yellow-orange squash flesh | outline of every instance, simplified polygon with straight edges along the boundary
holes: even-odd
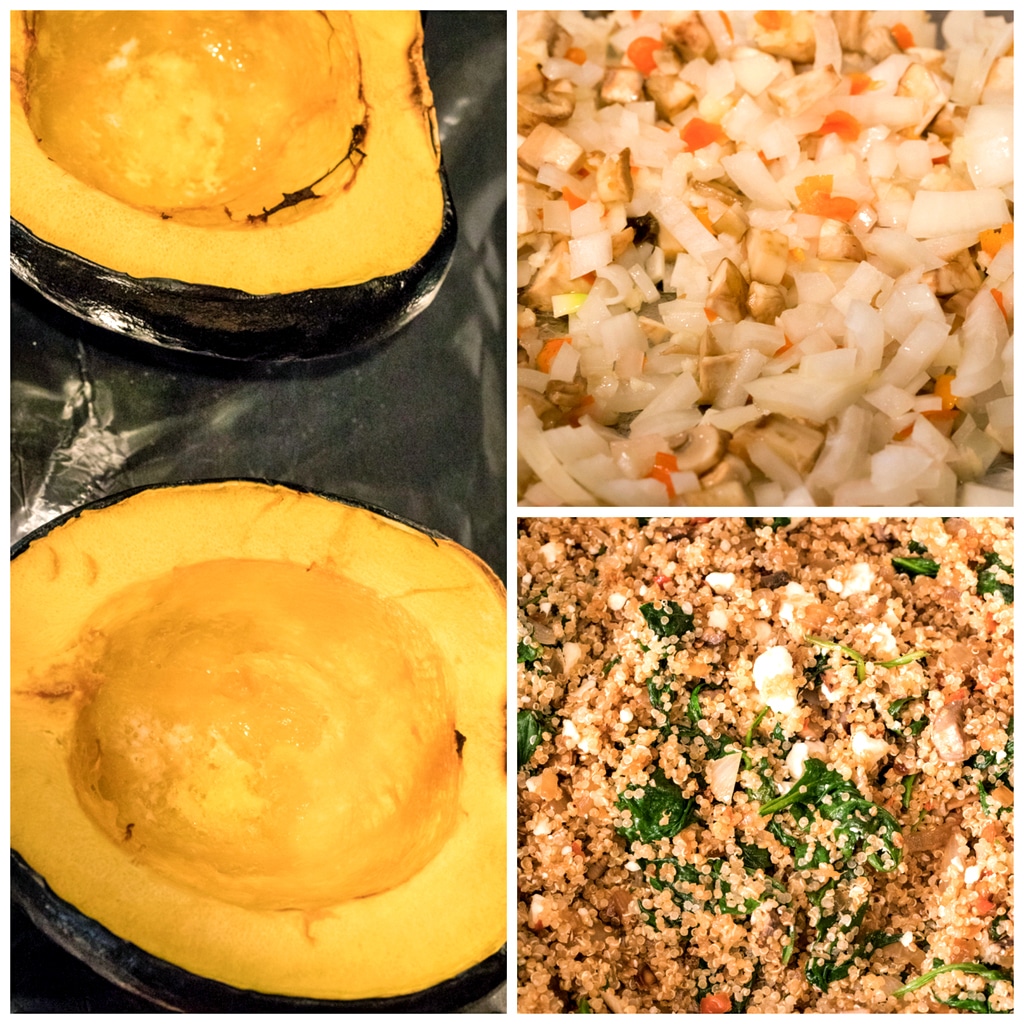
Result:
[[[61,897],[126,940],[177,966],[244,989],[317,998],[350,999],[415,992],[456,975],[501,947],[505,927],[504,594],[483,564],[458,546],[361,509],[284,488],[234,482],[146,490],[106,508],[86,512],[31,544],[12,564],[12,845]]]
[[[422,55],[422,31],[417,12],[54,12],[11,13],[11,215],[42,240],[107,268],[139,278],[163,278],[266,295],[358,284],[405,270],[426,254],[441,231],[443,204],[435,114]]]

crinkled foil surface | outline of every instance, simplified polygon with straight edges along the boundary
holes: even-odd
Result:
[[[505,557],[505,423],[506,23],[504,11],[430,13],[426,21],[426,55],[438,112],[443,155],[458,218],[458,243],[449,274],[432,305],[385,346],[355,365],[264,367],[239,378],[237,367],[183,361],[156,348],[103,335],[50,305],[20,282],[12,280],[11,363],[11,541],[71,508],[123,489],[151,483],[226,477],[255,477],[297,484],[378,505],[449,536],[479,554],[503,577]],[[40,935],[18,910],[12,919],[11,1008],[18,1012],[124,1012],[154,1008],[97,976]],[[503,1012],[505,986],[468,1010]]]

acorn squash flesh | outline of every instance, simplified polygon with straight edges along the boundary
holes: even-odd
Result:
[[[441,165],[435,113],[422,53],[422,30],[416,12],[46,12],[13,12],[11,30],[12,269],[63,308],[109,329],[170,346],[238,358],[307,358],[357,349],[396,330],[429,303],[443,279],[454,245],[455,217]]]
[[[355,1000],[415,993],[454,978],[492,956],[504,943],[504,594],[489,570],[458,546],[369,511],[287,488],[230,482],[144,490],[97,510],[84,512],[29,544],[12,562],[12,846],[57,898],[124,941],[175,968],[238,989],[300,999]]]

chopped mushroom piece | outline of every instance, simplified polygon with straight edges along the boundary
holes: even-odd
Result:
[[[701,390],[701,401],[709,404],[714,405],[720,390],[728,386],[733,378],[737,367],[743,358],[743,352],[728,352],[722,354],[710,356],[704,356],[700,359],[698,373],[698,380]]]
[[[568,241],[563,239],[552,247],[543,266],[536,273],[521,298],[525,305],[535,310],[548,313],[552,312],[552,296],[587,289],[583,282],[571,278],[569,270],[570,262]]]
[[[717,53],[712,37],[698,15],[692,11],[681,15],[670,16],[664,25],[662,33],[664,41],[672,45],[682,58],[687,61],[703,58],[710,62],[716,59]]]
[[[813,466],[824,441],[824,434],[818,429],[779,414],[773,414],[760,421],[742,426],[735,431],[729,444],[729,451],[746,458],[748,446],[756,441],[764,442],[771,450],[801,473],[808,473]]]
[[[956,259],[947,263],[941,267],[927,272],[922,277],[922,282],[928,286],[936,296],[949,296],[966,289],[971,289],[976,293],[982,284],[981,274],[967,252],[958,255]]]
[[[747,259],[751,280],[770,285],[777,285],[781,283],[788,269],[789,251],[789,239],[783,232],[752,228],[746,236]]]
[[[832,11],[832,19],[836,27],[843,51],[861,52],[862,39],[870,12],[857,10]]]
[[[896,42],[890,29],[884,25],[873,25],[865,33],[862,40],[862,51],[878,64],[887,57],[902,52]]]
[[[788,117],[794,117],[805,112],[815,104],[836,90],[843,81],[841,76],[830,65],[807,71],[768,88],[768,95],[776,104],[781,114]]]
[[[581,146],[560,130],[545,122],[541,122],[534,127],[518,149],[518,160],[529,169],[536,171],[544,164],[549,164],[568,174],[574,173],[582,167],[585,160],[585,153]]]
[[[696,96],[694,89],[679,76],[654,72],[646,78],[645,87],[647,94],[654,103],[658,115],[665,120],[670,121],[687,108]]]
[[[750,315],[758,322],[768,324],[774,324],[776,320],[787,308],[787,296],[786,289],[780,284],[766,284],[754,279],[750,284],[748,289],[747,304]]]
[[[862,244],[848,224],[834,219],[824,219],[820,230],[818,244],[818,258],[824,260],[861,261],[867,257]]]
[[[689,431],[685,442],[674,450],[679,471],[691,471],[697,474],[705,473],[718,463],[725,453],[724,435],[710,423],[702,422]]]
[[[521,14],[518,20],[517,31],[517,41],[519,46],[523,47],[542,42],[549,56],[563,57],[571,42],[571,36],[559,23],[557,17],[550,11],[528,11]]]
[[[806,64],[814,61],[816,48],[813,19],[809,12],[795,12],[784,17],[782,25],[777,29],[763,29],[755,32],[755,42],[760,49],[775,56],[789,59],[798,64]]]
[[[606,105],[617,104],[626,104],[636,102],[642,98],[644,85],[644,75],[636,69],[625,67],[617,67],[608,70],[601,85],[600,96],[602,103]]]
[[[701,487],[707,490],[712,490],[728,484],[738,484],[742,486],[750,482],[752,472],[743,460],[727,452],[715,467],[700,477]]]
[[[721,483],[705,486],[702,479],[702,487],[698,490],[685,491],[683,497],[687,505],[696,507],[719,506],[732,506],[737,507],[749,505],[751,499],[748,490],[739,480],[728,480]]]
[[[726,321],[737,322],[743,319],[746,311],[747,283],[738,267],[729,259],[723,259],[718,265],[712,278],[705,306]]]
[[[931,738],[939,756],[945,763],[962,763],[967,757],[960,719],[962,702],[958,701],[943,706],[936,715],[931,725]]]
[[[629,203],[633,197],[633,182],[630,164],[630,151],[627,147],[616,156],[605,158],[597,169],[596,180],[597,195],[603,203]]]
[[[537,93],[522,93],[518,94],[517,113],[517,126],[520,134],[527,134],[541,122],[556,124],[564,122],[572,116],[575,106],[575,101],[571,92],[552,89]]]
[[[922,102],[924,110],[922,117],[912,130],[908,130],[909,134],[920,135],[945,106],[949,98],[949,86],[921,63],[911,62],[897,84],[896,95],[916,98]]]

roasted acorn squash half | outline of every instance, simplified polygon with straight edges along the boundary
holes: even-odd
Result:
[[[441,162],[435,113],[424,61],[422,25],[416,11],[42,12],[11,14],[11,162],[12,266],[15,273],[58,305],[104,328],[171,347],[239,359],[293,359],[350,353],[392,333],[427,306],[440,286],[455,246],[455,216]]]
[[[312,1009],[447,1010],[480,997],[504,979],[506,783],[505,762],[505,605],[502,584],[478,558],[449,540],[375,510],[291,488],[246,480],[140,489],[68,515],[16,547],[11,580],[11,816],[14,895],[47,933],[109,978],[174,1009]]]

